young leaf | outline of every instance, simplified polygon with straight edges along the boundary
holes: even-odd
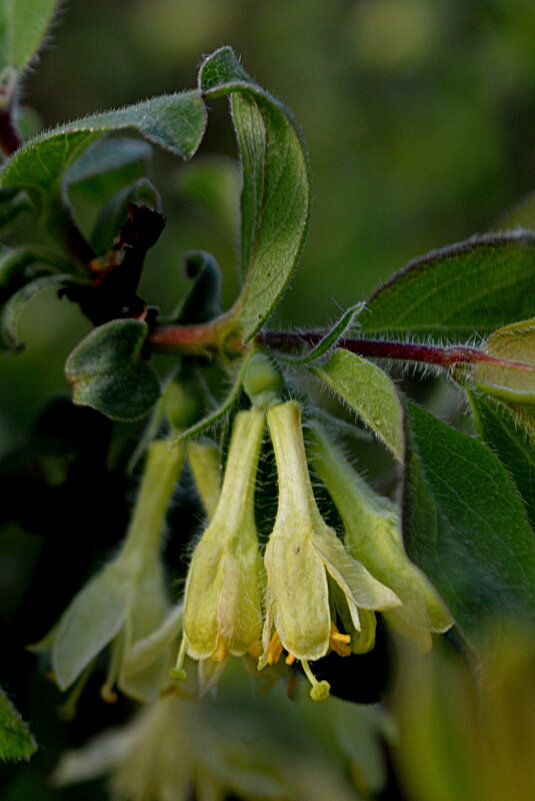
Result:
[[[408,402],[406,415],[407,431],[406,468],[404,489],[403,524],[405,542],[410,558],[421,567],[441,593],[453,615],[466,634],[475,638],[492,619],[514,614],[527,616],[532,623],[535,619],[535,542],[521,498],[508,472],[493,452],[483,444],[447,426],[425,411]]]
[[[313,362],[322,356],[338,342],[348,331],[352,327],[354,318],[358,316],[365,306],[362,302],[354,305],[345,310],[340,318],[315,346],[299,356],[282,356],[283,360],[295,364],[305,364]]]
[[[287,285],[301,252],[307,230],[311,201],[308,163],[301,134],[290,112],[254,82],[242,68],[231,48],[225,46],[209,56],[200,68],[199,85],[206,98],[230,93],[233,118],[240,149],[243,174],[243,186],[241,200],[241,259],[245,280],[241,293],[230,313],[232,319],[240,329],[245,340],[253,336],[270,314]]]
[[[9,160],[0,176],[0,185],[25,189],[39,212],[43,223],[54,233],[61,222],[63,204],[63,178],[66,171],[91,143],[107,132],[129,129],[133,129],[146,139],[186,159],[193,155],[203,137],[206,120],[206,110],[199,91],[192,91],[157,97],[125,108],[93,115],[58,127],[27,141]]]
[[[73,403],[92,407],[112,418],[121,421],[132,421],[143,417],[157,400],[160,394],[159,379],[153,368],[143,361],[140,354],[148,331],[147,323],[136,319],[116,319],[94,329],[75,349],[68,358],[65,368],[66,377],[73,387]]]
[[[0,251],[0,304],[4,303],[14,292],[26,283],[41,274],[61,271],[67,273],[72,266],[61,254],[54,250],[45,246],[26,246],[28,247],[8,248]]]
[[[532,432],[521,424],[521,420],[512,408],[479,392],[468,392],[478,432],[482,438],[492,449],[503,463],[514,480],[526,506],[531,525],[535,531],[535,438]]]
[[[364,332],[372,334],[410,332],[433,337],[468,337],[476,333],[485,334],[515,319],[525,319],[533,315],[533,295],[535,288],[535,233],[519,231],[475,237],[465,242],[432,252],[410,263],[371,295],[367,303],[368,313],[361,315],[360,320]]]
[[[492,334],[488,339],[484,350],[491,356],[515,363],[519,366],[498,366],[482,363],[477,364],[473,373],[473,378],[477,386],[483,391],[512,403],[531,405],[535,404],[535,319],[531,319],[505,326]]]
[[[60,274],[45,275],[27,283],[14,293],[0,311],[0,347],[12,350],[20,350],[24,345],[17,340],[17,324],[23,308],[27,301],[36,294],[46,289],[53,287],[60,288],[72,282],[72,275]]]
[[[353,353],[337,348],[323,365],[310,366],[309,370],[340,396],[363,420],[385,444],[399,461],[403,461],[403,416],[401,403],[396,389],[390,378],[378,367]]]
[[[0,687],[0,760],[5,761],[16,761],[29,758],[36,750],[37,746],[33,737],[28,727],[24,722],[15,708],[10,702]]]
[[[0,71],[6,67],[11,67],[20,72],[29,63],[40,47],[57,5],[57,0],[0,0]]]

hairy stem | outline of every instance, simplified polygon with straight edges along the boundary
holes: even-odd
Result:
[[[535,367],[524,363],[506,360],[490,355],[479,349],[460,345],[444,346],[359,338],[340,338],[335,346],[367,358],[386,359],[397,361],[408,361],[439,366],[446,370],[458,364],[486,364],[531,372],[535,372]],[[221,329],[218,320],[212,323],[197,325],[160,325],[149,335],[148,347],[155,352],[223,355],[222,348],[227,355],[235,355],[246,350],[247,346],[236,336],[222,340],[218,335]],[[296,333],[264,330],[255,337],[255,343],[282,353],[299,353],[318,344],[326,335],[326,330],[313,330]]]
[[[344,349],[364,357],[416,362],[435,365],[447,369],[457,364],[471,364],[482,363],[522,370],[535,371],[534,367],[518,362],[513,362],[489,355],[480,349],[457,345],[443,347],[443,346],[369,339],[349,338],[342,338],[336,343],[336,347]],[[301,350],[306,346],[314,347],[325,335],[326,331],[319,330],[297,333],[289,332],[263,331],[255,338],[258,343],[281,352],[292,353]]]

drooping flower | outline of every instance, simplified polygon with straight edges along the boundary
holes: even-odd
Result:
[[[263,633],[264,652],[259,667],[276,662],[284,648],[288,653],[287,662],[299,659],[312,685],[311,696],[317,700],[327,697],[329,690],[328,682],[317,682],[307,662],[324,657],[330,648],[343,655],[350,654],[351,633],[339,633],[336,626],[336,610],[342,608],[341,619],[346,618],[357,633],[370,628],[372,611],[392,609],[400,605],[398,597],[390,588],[373,577],[363,565],[352,557],[333,529],[326,524],[319,511],[314,497],[308,468],[301,424],[301,407],[296,401],[291,401],[268,408],[267,416],[277,464],[279,491],[277,516],[265,553],[264,561],[267,573],[266,617]]]
[[[310,428],[308,439],[309,450],[314,467],[332,498],[340,514],[345,530],[345,541],[352,555],[361,562],[375,578],[391,587],[402,603],[397,608],[385,611],[386,620],[402,634],[413,639],[422,651],[429,650],[432,644],[431,632],[441,633],[449,629],[453,623],[453,619],[439,595],[425,575],[408,557],[401,538],[399,516],[395,506],[390,500],[375,493],[318,426]]]
[[[263,581],[254,514],[254,485],[260,448],[265,424],[264,414],[259,409],[239,412],[234,420],[226,467],[220,495],[212,518],[194,550],[187,577],[184,600],[184,615],[183,638],[175,673],[176,677],[181,677],[182,661],[186,654],[196,660],[210,660],[221,662],[229,655],[241,656],[257,646],[261,638]]]
[[[131,658],[135,644],[149,636],[165,619],[170,606],[165,585],[160,553],[160,544],[167,508],[183,463],[185,447],[172,447],[165,439],[153,443],[149,448],[144,474],[127,534],[119,553],[77,594],[54,628],[33,650],[51,650],[52,668],[58,686],[63,690],[71,686],[106,646],[112,647],[107,678],[101,693],[108,700],[115,700],[113,688],[115,684],[125,693],[139,700],[146,701],[157,697],[169,669],[170,652],[160,650],[156,658],[137,665]]]

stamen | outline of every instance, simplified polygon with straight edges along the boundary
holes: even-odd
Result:
[[[330,694],[330,685],[326,680],[318,681],[311,670],[307,660],[301,660],[304,672],[312,686],[310,692],[311,699],[317,701],[326,700]]]
[[[285,663],[288,665],[292,665],[295,661],[296,658],[294,654],[289,653],[286,658]]]
[[[351,655],[351,649],[350,645],[351,639],[350,635],[340,633],[335,626],[331,623],[331,630],[329,638],[329,644],[332,650],[334,650],[338,655],[343,657]]]
[[[119,677],[121,664],[123,658],[125,638],[120,634],[112,644],[111,649],[111,656],[106,679],[100,690],[101,698],[108,703],[116,703],[118,699],[118,695],[114,690],[114,686]]]
[[[272,665],[276,663],[280,657],[283,651],[283,648],[278,632],[275,631],[272,637],[268,648],[267,659],[267,664]]]
[[[183,635],[176,662],[175,668],[170,670],[170,676],[178,681],[182,681],[186,679],[187,674],[183,666],[186,654],[187,644],[186,637]]]

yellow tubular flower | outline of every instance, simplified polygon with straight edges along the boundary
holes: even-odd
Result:
[[[301,425],[301,410],[297,402],[291,401],[268,408],[267,416],[277,464],[279,484],[278,514],[265,553],[265,565],[267,573],[267,606],[263,637],[264,654],[259,667],[275,662],[284,648],[288,653],[287,663],[299,658],[312,685],[312,697],[318,699],[328,696],[327,682],[316,682],[307,661],[322,658],[331,648],[341,654],[351,637],[338,632],[331,615],[330,580],[336,587],[335,607],[344,603],[353,628],[361,632],[362,626],[359,610],[392,609],[401,603],[394,592],[371,576],[364,566],[352,558],[334,531],[323,520],[315,502],[309,475]]]
[[[329,440],[319,428],[314,427],[309,434],[310,453],[314,466],[336,505],[343,521],[346,533],[345,540],[352,555],[363,563],[373,576],[393,589],[403,604],[397,608],[387,612],[385,616],[390,624],[405,636],[413,639],[421,651],[429,650],[432,645],[431,632],[443,632],[451,627],[453,620],[443,601],[422,571],[408,558],[402,541],[398,513],[393,503],[375,493],[358,474],[342,454]]]
[[[265,424],[263,411],[251,410],[240,413],[235,417],[222,489],[213,517],[195,548],[186,581],[184,615],[184,636],[177,668],[180,672],[183,657],[187,654],[194,659],[222,661],[228,654],[242,656],[260,641],[262,625],[262,567],[258,546],[254,515],[254,485],[260,448]]]

